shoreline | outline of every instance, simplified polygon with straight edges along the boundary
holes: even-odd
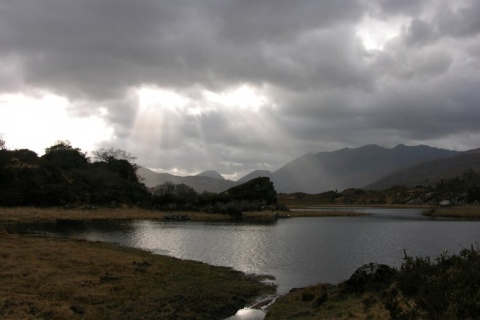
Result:
[[[431,217],[439,217],[461,219],[480,219],[480,205],[472,205],[470,206],[462,206],[440,207],[430,207],[424,211],[423,215]]]
[[[414,205],[354,205],[356,204],[348,205],[317,204],[299,205],[301,204],[291,204],[286,206],[291,210],[312,210],[308,208],[336,208],[333,212],[337,211],[347,213],[349,208],[359,207],[386,208],[386,209],[391,208],[406,209],[410,208],[423,209],[423,216],[464,219],[480,219],[480,205],[449,206]],[[341,211],[338,208],[346,209]]]
[[[122,208],[70,209],[66,209],[57,207],[49,208],[23,207],[0,207],[0,223],[7,223],[16,222],[20,223],[35,222],[54,222],[58,220],[82,220],[86,221],[105,220],[165,220],[165,217],[171,214],[189,216],[187,221],[206,222],[232,222],[236,221],[251,222],[272,222],[277,219],[271,211],[248,212],[244,212],[241,220],[237,220],[225,214],[218,214],[198,212],[165,212],[134,208]],[[350,216],[365,215],[347,210],[318,211],[310,210],[308,211],[290,211],[281,214],[291,218],[300,217]]]
[[[241,219],[235,219],[225,214],[218,214],[199,212],[171,212],[155,211],[137,208],[107,208],[85,209],[80,208],[66,209],[58,207],[48,208],[26,207],[0,207],[0,223],[54,222],[58,220],[66,221],[71,220],[93,221],[100,220],[165,220],[171,214],[184,216],[188,218],[181,221],[208,222],[251,222],[270,223],[282,218],[313,217],[327,217],[364,216],[369,214],[356,212],[348,208],[363,207],[388,208],[413,208],[424,209],[423,215],[433,217],[439,217],[463,219],[480,219],[480,205],[443,207],[419,206],[366,205],[340,205],[310,204],[306,205],[290,204],[286,207],[291,211],[279,213],[279,217],[275,217],[272,211],[244,212]],[[323,210],[314,210],[320,206]],[[330,208],[333,210],[324,210]]]

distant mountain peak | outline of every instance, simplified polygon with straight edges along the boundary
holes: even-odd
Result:
[[[221,174],[214,170],[208,170],[203,172],[202,172],[196,175],[198,177],[207,177],[216,179],[220,179],[224,180],[225,179]]]

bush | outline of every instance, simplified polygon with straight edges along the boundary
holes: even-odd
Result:
[[[429,257],[411,257],[405,254],[404,261],[384,302],[385,306],[389,311],[392,319],[478,319],[480,315],[480,250],[472,248],[461,251],[458,255],[450,255],[443,253],[432,262]]]

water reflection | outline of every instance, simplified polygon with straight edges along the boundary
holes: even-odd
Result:
[[[235,315],[225,319],[226,320],[263,320],[266,315],[266,313],[262,310],[247,308],[243,308],[245,309],[238,310],[236,314]]]

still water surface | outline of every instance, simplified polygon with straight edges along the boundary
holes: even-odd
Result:
[[[196,260],[215,265],[232,267],[237,270],[249,273],[274,275],[279,294],[287,293],[292,288],[310,285],[320,282],[337,283],[347,279],[357,268],[366,263],[377,262],[397,267],[401,265],[404,249],[409,255],[436,256],[445,251],[457,254],[461,249],[480,244],[480,221],[463,221],[443,219],[435,219],[423,217],[420,209],[348,208],[352,210],[369,213],[369,216],[279,219],[276,223],[266,224],[220,223],[145,221],[90,222],[74,226],[38,225],[34,227],[43,232],[49,232],[91,240],[111,242],[126,246],[144,249],[155,253],[170,255],[178,258]]]

